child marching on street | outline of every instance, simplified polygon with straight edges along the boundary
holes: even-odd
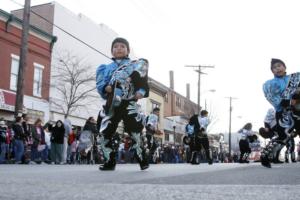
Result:
[[[274,78],[265,82],[263,86],[263,91],[266,98],[272,105],[276,112],[276,121],[277,125],[275,130],[278,134],[278,140],[276,143],[268,145],[262,150],[261,157],[261,164],[266,167],[271,167],[270,161],[272,161],[275,156],[273,152],[278,152],[273,149],[279,149],[278,145],[286,144],[290,139],[295,129],[297,133],[299,129],[299,115],[296,113],[299,109],[297,103],[296,103],[299,99],[300,73],[295,73],[288,75],[286,73],[286,65],[282,60],[278,59],[271,59],[271,70],[274,75]]]
[[[106,100],[106,104],[104,107],[104,115],[101,121],[100,130],[100,141],[105,163],[98,168],[101,170],[114,170],[116,165],[116,155],[117,149],[113,147],[115,146],[113,138],[120,120],[123,120],[125,132],[126,132],[131,136],[133,143],[132,147],[135,151],[135,157],[139,164],[142,171],[149,167],[146,151],[141,144],[141,135],[143,127],[143,119],[138,110],[137,101],[148,96],[149,92],[148,79],[148,61],[144,59],[132,60],[128,57],[130,52],[129,44],[127,40],[123,38],[116,38],[112,43],[111,50],[113,62],[109,64],[103,64],[98,67],[96,74],[96,84],[97,90],[101,97]]]

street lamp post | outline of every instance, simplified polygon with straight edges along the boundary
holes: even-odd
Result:
[[[221,132],[219,135],[220,139],[219,137],[219,147],[220,145],[219,149],[220,147],[219,156],[220,154],[219,159],[222,164],[224,160],[223,151],[224,136]]]
[[[201,95],[200,94],[201,88],[200,90],[201,82],[201,75],[204,74],[208,74],[201,71],[202,68],[214,68],[214,66],[210,66],[196,65],[185,65],[185,67],[191,67],[195,68],[195,67],[199,69],[195,70],[198,74],[198,91],[197,95],[198,101],[197,99],[198,110],[198,114],[200,114],[201,107],[200,104],[201,103],[200,100]]]
[[[174,141],[174,145],[175,147],[176,137],[176,131],[175,133],[176,127],[176,122],[174,118],[172,125],[173,129]]]
[[[215,89],[212,89],[204,91],[204,93],[206,92],[210,92],[213,93],[217,91]],[[207,110],[207,102],[205,97],[205,110]]]
[[[229,157],[231,160],[231,131],[232,115],[232,99],[237,99],[235,98],[234,98],[230,96],[231,97],[227,97],[225,98],[229,98],[229,104],[230,102],[229,107],[229,143],[228,141],[229,147]]]

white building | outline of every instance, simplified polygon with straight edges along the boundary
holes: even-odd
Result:
[[[54,74],[54,68],[58,63],[56,55],[61,54],[68,53],[79,58],[84,59],[84,63],[88,66],[86,70],[95,73],[98,66],[103,63],[108,63],[112,61],[105,56],[101,55],[101,53],[110,57],[111,55],[111,43],[114,38],[117,37],[117,33],[104,24],[97,24],[82,14],[75,14],[55,1],[50,3],[34,6],[31,9],[36,13],[47,19],[50,23],[45,22],[41,17],[31,14],[31,23],[51,34],[56,36],[58,39],[53,48],[52,61],[52,67],[51,74]],[[100,97],[99,98],[87,99],[83,103],[88,106],[77,109],[68,116],[74,125],[83,126],[87,118],[91,116],[97,117],[99,109],[102,103]],[[51,102],[59,102],[62,100],[62,96],[57,90],[55,86],[57,80],[53,77],[51,78],[50,99],[50,111],[49,120],[54,121],[64,118],[64,115],[61,109],[60,109]],[[17,10],[12,12],[17,15],[22,16],[22,10]],[[80,40],[99,51],[99,52],[96,51],[79,41]],[[96,97],[99,96],[95,90],[94,92]],[[95,86],[95,82],[93,82],[93,86]]]

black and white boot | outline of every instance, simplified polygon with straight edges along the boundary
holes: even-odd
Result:
[[[111,152],[110,155],[110,159],[103,164],[99,166],[99,170],[104,171],[111,171],[115,170],[116,163],[115,156],[116,158],[116,154],[113,152]]]

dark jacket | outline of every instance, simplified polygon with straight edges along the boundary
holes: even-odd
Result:
[[[14,123],[12,127],[12,129],[14,132],[14,139],[21,140],[25,140],[26,136],[24,132],[24,130],[21,124],[15,123]]]
[[[40,136],[37,132],[37,128],[38,127],[34,126],[33,125],[32,130],[33,146],[38,146],[38,144],[45,144],[45,133],[42,126],[40,127],[41,131],[41,135]]]
[[[23,126],[24,133],[26,136],[27,137],[31,136],[30,135],[31,130],[31,126],[25,121],[22,122],[22,128]]]
[[[6,127],[1,127],[0,125],[0,143],[5,143],[6,141],[6,133],[7,131]]]
[[[194,115],[190,118],[189,123],[189,125],[193,125],[194,127],[194,133],[199,133],[200,131],[200,125],[198,120],[198,116],[200,115]]]
[[[54,127],[50,126],[49,125],[49,130],[51,133],[51,142],[58,144],[64,144],[64,139],[65,129],[62,121],[58,120],[61,122],[62,126],[60,127],[57,126],[58,121],[57,123],[56,121],[56,125]]]
[[[83,130],[86,131],[84,130],[90,131],[95,134],[97,133],[97,129],[96,124],[89,121],[88,120],[84,126]]]

